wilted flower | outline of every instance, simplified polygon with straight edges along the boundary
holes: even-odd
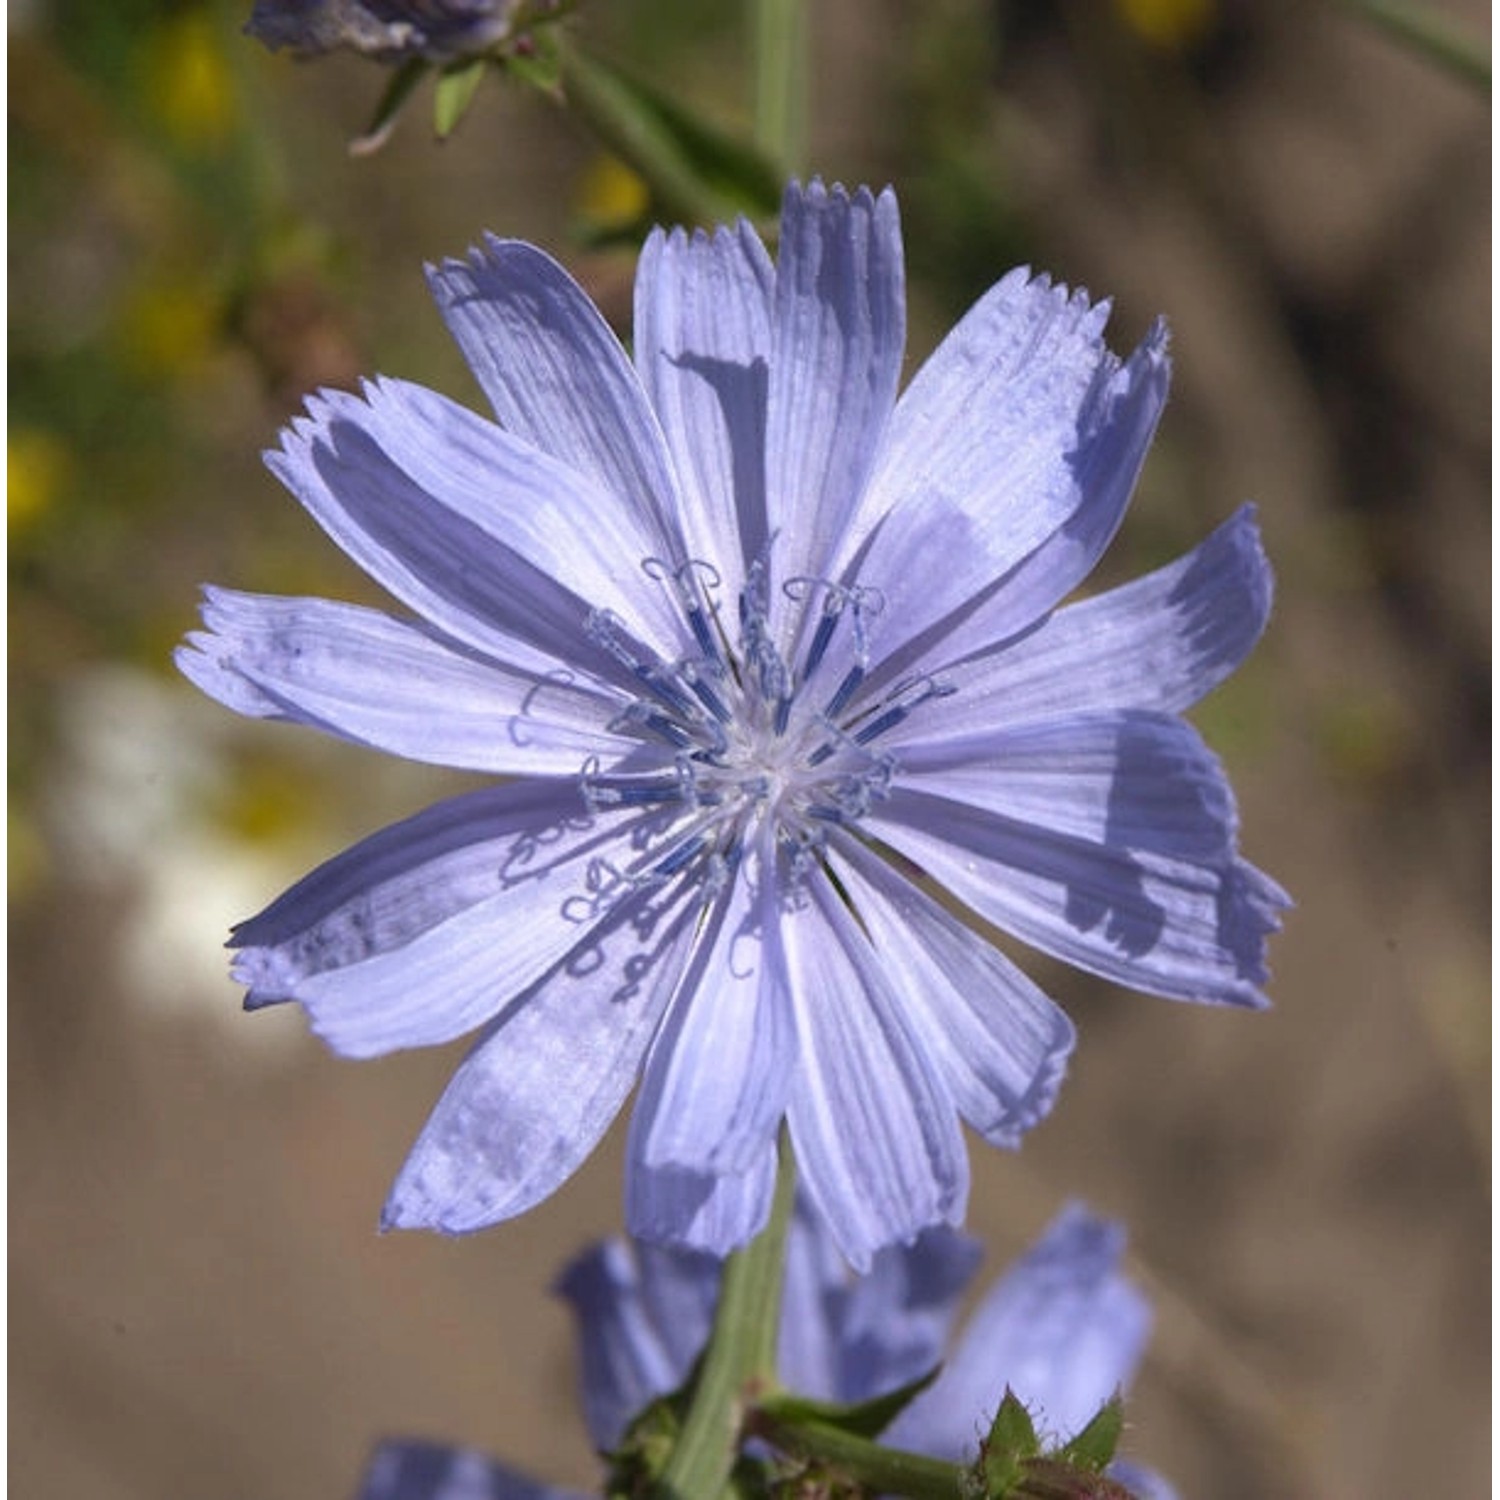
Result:
[[[246,31],[274,49],[286,47],[303,54],[317,54],[344,48],[387,62],[417,58],[441,64],[484,53],[509,40],[520,25],[557,6],[530,0],[256,0]]]
[[[1063,1211],[1034,1246],[990,1288],[958,1337],[938,1379],[900,1413],[878,1441],[956,1463],[971,1463],[1007,1386],[1030,1409],[1040,1431],[1061,1442],[1074,1436],[1134,1375],[1150,1332],[1150,1308],[1121,1270],[1124,1230],[1073,1205]],[[874,1258],[870,1275],[851,1280],[821,1224],[801,1213],[793,1222],[779,1337],[779,1376],[786,1389],[823,1400],[855,1404],[900,1388],[944,1361],[960,1298],[980,1259],[976,1243],[944,1227],[924,1232],[911,1246],[887,1248]],[[708,1335],[717,1298],[720,1264],[706,1255],[611,1240],[586,1252],[566,1270],[558,1286],[574,1309],[581,1357],[581,1393],[589,1435],[601,1453],[617,1449],[637,1413],[684,1382]],[[475,1453],[397,1441],[384,1446],[373,1463],[360,1500],[540,1500],[556,1494]],[[1121,1461],[1109,1473],[1144,1500],[1172,1500],[1173,1489],[1152,1472]]]
[[[1074,1037],[1067,1018],[1013,963],[930,893],[932,888],[1031,945],[1118,982],[1173,998],[1261,1007],[1265,938],[1286,898],[1237,854],[1234,801],[1217,762],[1178,714],[1232,672],[1262,631],[1271,578],[1247,509],[1179,562],[1083,603],[1056,607],[1090,571],[1120,521],[1167,392],[1165,332],[1158,326],[1122,365],[1101,342],[1108,307],[1017,270],[981,298],[896,399],[904,342],[903,264],[895,198],[789,188],[775,267],[749,226],[650,237],[637,276],[633,364],[578,286],[539,249],[500,239],[429,272],[437,303],[499,419],[492,423],[424,388],[393,380],[316,395],[267,462],[336,542],[419,620],[328,602],[212,590],[178,664],[205,691],[244,714],[291,720],[419,760],[516,778],[443,803],[355,845],[234,931],[248,1007],[295,999],[333,1049],[360,1058],[482,1031],[426,1126],[387,1202],[385,1224],[469,1231],[519,1213],[551,1193],[590,1153],[639,1077],[628,1155],[627,1216],[635,1235],[727,1252],[764,1223],[785,1119],[803,1183],[851,1262],[964,1211],[968,1172],[960,1115],[990,1142],[1011,1147],[1052,1105]]]

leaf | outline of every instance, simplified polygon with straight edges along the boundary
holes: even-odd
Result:
[[[999,1449],[1019,1459],[1029,1458],[1038,1454],[1040,1445],[1032,1419],[1027,1409],[1008,1386],[993,1421],[986,1442],[987,1448],[991,1450]]]
[[[936,1364],[930,1371],[887,1393],[858,1403],[827,1402],[796,1395],[778,1395],[761,1402],[762,1408],[779,1422],[798,1423],[813,1422],[861,1437],[873,1439],[880,1434],[913,1399],[932,1384],[942,1367]]]
[[[482,58],[445,69],[437,82],[434,99],[434,127],[439,138],[446,139],[457,126],[472,103],[487,66],[486,60]]]
[[[681,103],[645,85],[622,77],[622,81],[636,92],[644,108],[653,112],[663,127],[674,136],[683,153],[705,183],[752,215],[773,216],[779,211],[782,187],[781,173],[757,147],[726,132],[697,115]]]
[[[782,190],[779,173],[756,148],[718,129],[654,90],[571,46],[562,51],[565,94],[569,105],[611,151],[648,182],[656,208],[683,223],[718,224],[741,212],[762,220],[774,219]]]
[[[394,127],[398,117],[417,85],[429,70],[429,66],[422,58],[412,58],[395,71],[381,97],[369,125],[363,134],[351,141],[348,148],[351,155],[362,156],[374,153],[384,145]]]
[[[562,56],[554,35],[548,31],[527,32],[524,46],[518,45],[506,52],[500,60],[505,70],[521,82],[556,100],[562,97]]]
[[[1026,1464],[1038,1454],[1040,1445],[1030,1413],[1008,1386],[981,1448],[977,1469],[983,1485],[983,1493],[990,1496],[1006,1496],[1022,1476]]]
[[[1079,1433],[1057,1451],[1054,1457],[1097,1472],[1102,1471],[1113,1458],[1122,1432],[1124,1421],[1123,1404],[1118,1394],[1109,1400]]]

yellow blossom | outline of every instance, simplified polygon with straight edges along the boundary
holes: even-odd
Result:
[[[69,464],[67,451],[55,435],[41,428],[13,428],[7,436],[7,527],[13,531],[28,524],[52,505],[66,477]]]

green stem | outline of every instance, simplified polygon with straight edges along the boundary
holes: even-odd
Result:
[[[817,1421],[779,1416],[773,1401],[758,1408],[751,1418],[751,1430],[785,1454],[834,1467],[875,1494],[900,1495],[916,1500],[959,1500],[964,1493],[964,1470],[959,1466],[922,1455],[879,1445],[867,1439]]]
[[[754,140],[784,173],[800,173],[805,155],[808,64],[808,29],[806,0],[754,0],[753,62]]]
[[[1462,79],[1486,92],[1491,89],[1491,60],[1488,52],[1479,41],[1461,30],[1446,19],[1422,7],[1397,0],[1343,0],[1346,8],[1381,27],[1422,54],[1430,61],[1444,67]]]
[[[661,1495],[676,1500],[715,1500],[725,1489],[738,1455],[746,1413],[752,1400],[776,1387],[776,1360],[786,1241],[795,1191],[795,1169],[790,1144],[783,1131],[775,1195],[768,1224],[758,1237],[727,1259],[713,1327],[683,1426],[661,1478]]]
[[[560,46],[563,88],[569,105],[608,148],[646,181],[660,209],[669,217],[681,223],[712,224],[726,217],[718,201],[708,193],[671,134],[640,108],[618,80],[571,45]]]

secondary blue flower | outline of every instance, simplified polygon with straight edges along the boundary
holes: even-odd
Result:
[[[371,1459],[356,1500],[586,1500],[580,1493],[544,1485],[476,1450],[455,1448],[427,1441],[393,1440],[380,1445]]]
[[[890,1246],[875,1256],[868,1275],[851,1278],[822,1222],[804,1210],[792,1220],[779,1336],[778,1373],[786,1389],[826,1401],[856,1403],[896,1389],[944,1363],[939,1379],[899,1414],[879,1441],[957,1463],[971,1463],[1007,1386],[1027,1405],[1042,1435],[1061,1443],[1076,1435],[1110,1397],[1130,1383],[1146,1346],[1152,1317],[1145,1299],[1120,1269],[1125,1241],[1124,1229],[1073,1204],[1064,1209],[1033,1247],[990,1288],[956,1340],[950,1338],[960,1299],[981,1258],[978,1243],[943,1226],[924,1232],[909,1246]],[[613,1240],[585,1252],[563,1274],[558,1288],[573,1306],[581,1356],[581,1392],[590,1436],[603,1452],[618,1446],[634,1414],[683,1382],[708,1335],[718,1292],[719,1263],[705,1255]],[[1139,1481],[1146,1500],[1170,1494],[1153,1475]]]
[[[964,1211],[968,1173],[960,1116],[990,1142],[1011,1147],[1052,1106],[1074,1038],[1068,1019],[1016,966],[929,893],[936,884],[977,917],[1078,966],[1160,996],[1263,1006],[1264,943],[1286,898],[1238,855],[1234,801],[1217,762],[1179,714],[1229,675],[1263,630],[1271,577],[1248,509],[1177,563],[1086,602],[1057,607],[1088,574],[1118,525],[1165,399],[1169,367],[1159,326],[1123,364],[1101,342],[1107,307],[1017,270],[978,301],[897,398],[904,340],[903,257],[894,195],[789,188],[775,266],[747,223],[712,234],[653,233],[637,274],[633,363],[575,282],[535,247],[499,240],[429,271],[437,303],[496,415],[491,422],[429,390],[392,379],[313,397],[267,462],[336,542],[418,619],[329,602],[212,590],[178,664],[202,689],[243,714],[291,720],[410,758],[510,777],[377,833],[320,868],[233,934],[248,1007],[294,999],[333,1049],[358,1058],[481,1032],[398,1175],[385,1224],[469,1231],[522,1212],[555,1190],[592,1150],[639,1078],[628,1151],[627,1218],[635,1235],[727,1252],[765,1221],[781,1121],[787,1121],[803,1183],[851,1263]]]
[[[484,53],[512,36],[521,7],[520,0],[256,0],[246,31],[274,49],[285,46],[305,55],[346,48],[387,62],[419,57],[438,64]],[[547,6],[534,4],[526,7],[526,16],[533,21]]]
[[[957,1463],[971,1463],[1007,1386],[1027,1405],[1043,1435],[1060,1442],[1072,1437],[1134,1376],[1149,1334],[1150,1308],[1120,1268],[1124,1230],[1074,1205],[1064,1210],[1033,1247],[991,1287],[955,1342],[938,1379],[898,1416],[879,1441]],[[856,1403],[908,1384],[944,1359],[960,1298],[980,1259],[976,1243],[944,1227],[927,1231],[910,1246],[888,1248],[875,1256],[870,1275],[851,1280],[822,1225],[801,1213],[793,1221],[779,1340],[779,1374],[786,1389],[825,1400]],[[558,1284],[574,1310],[581,1357],[581,1391],[589,1436],[603,1453],[618,1447],[633,1416],[684,1381],[708,1334],[718,1291],[720,1264],[709,1256],[611,1239],[580,1256]],[[404,1442],[383,1447],[360,1500],[546,1500],[552,1493],[475,1454]],[[1121,1460],[1109,1472],[1142,1500],[1173,1500],[1173,1489],[1151,1471]]]

